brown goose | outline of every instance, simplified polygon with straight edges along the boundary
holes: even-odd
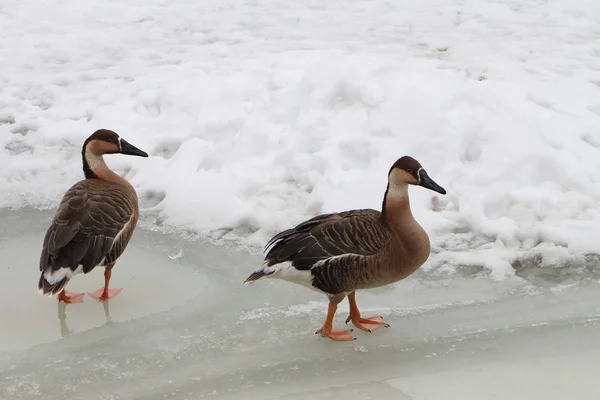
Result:
[[[138,219],[138,199],[135,190],[126,180],[109,169],[103,159],[104,154],[121,154],[148,157],[147,153],[128,143],[113,131],[102,129],[95,132],[84,142],[82,150],[83,168],[85,179],[72,186],[65,194],[46,234],[40,260],[40,276],[38,288],[43,294],[50,295],[58,294],[58,300],[67,303],[78,303],[82,301],[83,295],[68,292],[64,289],[69,280],[76,274],[89,272],[98,265],[105,266],[105,287],[88,294],[100,301],[115,297],[122,289],[109,289],[109,282],[115,262],[125,249],[135,229]]]
[[[367,331],[386,326],[381,317],[362,318],[355,300],[355,290],[382,286],[401,280],[412,274],[429,258],[430,242],[427,234],[412,215],[409,202],[408,185],[418,185],[446,195],[445,190],[431,179],[418,161],[406,155],[396,161],[390,169],[381,211],[366,209],[319,215],[273,237],[265,247],[269,249],[262,267],[249,276],[245,282],[252,282],[262,278],[277,278],[303,285],[326,294],[330,300],[325,324],[316,332],[335,340],[353,340],[349,330],[332,329],[332,322],[339,303],[348,295],[350,314],[346,322],[352,321],[355,327]]]

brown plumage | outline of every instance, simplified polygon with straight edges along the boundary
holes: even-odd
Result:
[[[67,293],[64,288],[73,275],[83,272],[87,273],[100,264],[105,266],[105,287],[90,295],[102,300],[116,296],[120,290],[109,290],[108,286],[112,267],[125,249],[137,224],[139,211],[137,194],[132,186],[124,179],[109,169],[102,158],[104,154],[123,154],[147,157],[148,155],[125,141],[114,132],[109,130],[98,130],[85,141],[82,149],[83,169],[86,179],[75,184],[66,192],[46,233],[40,258],[40,276],[38,288],[43,294],[51,295],[58,294],[59,300],[71,303],[81,301],[83,295]]]
[[[395,162],[390,170],[381,212],[372,209],[356,210],[320,215],[299,224],[274,236],[266,245],[265,265],[249,276],[245,282],[252,282],[265,277],[282,279],[303,285],[326,294],[330,300],[328,317],[322,329],[316,332],[336,340],[352,340],[349,331],[333,331],[331,324],[338,303],[348,296],[350,304],[350,318],[356,327],[369,331],[385,325],[380,318],[361,318],[355,300],[355,290],[382,286],[404,279],[415,271],[427,260],[430,250],[430,243],[427,234],[412,216],[408,195],[408,185],[419,185],[443,194],[445,190],[433,181],[417,161],[406,155]]]

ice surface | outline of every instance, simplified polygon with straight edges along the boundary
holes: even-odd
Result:
[[[343,1],[234,0],[125,2],[110,0],[44,2],[7,0],[0,5],[0,188],[0,206],[50,208],[57,204],[63,192],[82,176],[79,151],[83,140],[98,127],[111,128],[153,156],[147,160],[113,155],[106,161],[137,187],[146,222],[257,246],[278,230],[319,213],[361,207],[380,208],[388,168],[400,155],[413,154],[449,193],[444,197],[416,188],[411,191],[414,213],[432,237],[435,254],[425,268],[452,273],[459,264],[485,268],[498,280],[515,273],[515,263],[532,261],[545,267],[574,266],[587,269],[587,254],[596,252],[600,226],[600,3],[586,0],[532,1],[509,0]]]
[[[358,340],[339,344],[312,334],[323,322],[327,299],[300,286],[282,282],[242,286],[242,281],[260,259],[254,255],[139,229],[113,271],[113,282],[125,289],[105,307],[87,296],[82,304],[63,306],[36,293],[38,251],[51,213],[26,210],[16,212],[0,212],[0,284],[0,398],[57,400],[212,399],[335,400],[339,399],[460,400],[500,399],[537,400],[598,397],[597,364],[599,354],[600,310],[597,299],[598,283],[589,282],[570,287],[555,285],[546,289],[514,277],[498,282],[481,278],[419,279],[416,275],[392,287],[358,293],[358,300],[365,314],[381,314],[392,327],[371,333],[354,332]],[[101,271],[73,278],[68,288],[73,291],[95,290],[102,282]],[[344,301],[334,322],[342,327],[348,306]]]

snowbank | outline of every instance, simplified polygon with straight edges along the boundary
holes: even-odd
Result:
[[[431,235],[435,253],[427,267],[451,271],[459,264],[484,266],[498,279],[513,272],[513,260],[542,255],[541,264],[552,267],[585,261],[585,254],[597,252],[600,233],[600,54],[599,4],[583,0],[565,0],[535,4],[506,0],[493,3],[471,0],[457,3],[438,0],[420,2],[340,1],[297,3],[281,0],[195,2],[151,0],[139,4],[94,0],[85,3],[69,0],[54,4],[15,0],[0,6],[0,60],[0,207],[55,207],[65,189],[82,177],[80,154],[82,141],[97,128],[110,128],[153,156],[148,159],[120,156],[107,156],[107,162],[136,186],[145,216],[156,215],[161,227],[175,227],[251,245],[262,245],[271,234],[318,213],[361,207],[380,208],[389,166],[404,153],[416,157],[449,194],[444,197],[417,187],[411,191],[414,214]]]

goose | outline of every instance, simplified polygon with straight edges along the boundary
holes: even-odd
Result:
[[[109,289],[111,271],[116,261],[125,249],[136,227],[139,211],[136,191],[129,182],[109,169],[102,156],[106,154],[120,154],[144,157],[148,157],[147,153],[130,144],[113,131],[101,128],[87,138],[82,147],[83,170],[85,179],[74,184],[64,195],[44,239],[40,259],[40,277],[37,289],[43,294],[50,296],[57,295],[58,300],[67,303],[81,303],[84,294],[67,292],[64,288],[74,275],[81,273],[87,274],[99,265],[105,266],[105,283],[104,287],[88,294],[94,299],[105,300],[117,296],[122,289]]]
[[[262,278],[279,279],[302,285],[328,296],[329,302],[326,319],[322,327],[314,333],[338,341],[354,340],[350,330],[334,329],[332,323],[339,303],[347,296],[350,308],[346,324],[351,320],[355,327],[368,332],[383,327],[389,327],[380,316],[363,318],[356,303],[356,290],[375,288],[402,280],[412,274],[428,259],[430,251],[430,241],[426,232],[414,218],[410,207],[408,189],[409,185],[417,185],[445,195],[447,191],[435,182],[417,160],[409,156],[403,156],[396,161],[389,170],[387,187],[384,195],[381,212],[373,209],[362,209],[318,215],[272,237],[265,247],[266,255],[262,266],[251,274],[244,283],[253,283]]]

